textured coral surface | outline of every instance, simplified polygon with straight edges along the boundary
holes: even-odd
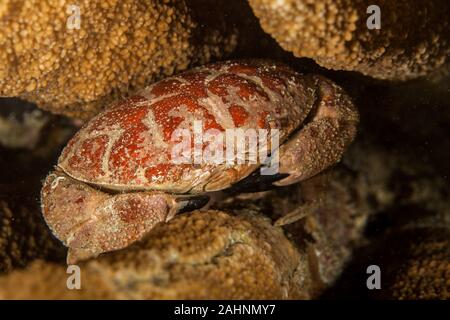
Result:
[[[388,297],[394,299],[411,299],[415,300],[420,299],[450,299],[450,228],[443,228],[407,230],[387,238],[385,243],[394,243],[394,247],[389,249],[386,255],[383,266],[388,270],[385,281],[386,285],[385,292],[381,293],[379,298]],[[397,255],[400,249],[402,253],[400,260]]]
[[[43,108],[67,115],[86,118],[130,91],[162,77],[187,68],[191,63],[203,63],[231,52],[235,48],[237,35],[233,26],[225,23],[221,18],[213,20],[209,18],[205,26],[205,16],[198,9],[208,10],[201,0],[181,1],[116,1],[78,1],[76,11],[70,9],[73,2],[56,0],[34,1],[5,0],[0,5],[0,96],[17,96],[36,102]],[[73,18],[79,11],[81,22],[79,28],[73,28],[76,22]]]
[[[308,297],[310,284],[304,258],[300,257],[294,246],[284,235],[281,229],[271,226],[267,218],[249,213],[235,216],[216,211],[190,213],[178,217],[167,224],[161,225],[146,239],[125,251],[119,251],[81,265],[83,280],[83,289],[79,291],[69,291],[66,286],[65,266],[35,262],[26,271],[14,273],[0,282],[0,297],[7,298],[105,298],[103,297],[146,299],[163,298],[167,299],[182,298],[200,299],[223,298],[262,298],[271,299]],[[7,289],[15,285],[25,290],[11,291]],[[37,273],[35,269],[44,269]],[[32,289],[38,287],[37,292]]]
[[[450,49],[449,37],[450,31],[450,23],[448,17],[450,13],[450,3],[446,0],[427,1],[415,0],[380,1],[358,0],[353,1],[343,0],[249,0],[255,14],[259,19],[264,30],[275,38],[284,49],[293,52],[295,56],[312,58],[321,65],[332,69],[358,71],[375,78],[395,80],[404,80],[426,75],[449,63]],[[369,6],[374,4],[379,5],[381,12],[381,29],[369,29],[366,22],[370,15],[366,13]]]

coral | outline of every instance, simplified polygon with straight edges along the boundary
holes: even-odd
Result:
[[[69,275],[66,272],[66,268],[59,264],[36,260],[24,271],[16,271],[10,274],[8,277],[0,278],[1,287],[0,292],[0,299],[113,299],[117,297],[112,290],[105,289],[104,283],[94,275],[86,272],[82,274],[82,287],[87,283],[91,289],[95,288],[94,290],[90,290],[89,294],[85,294],[85,287],[82,292],[75,290],[68,290],[66,283]]]
[[[366,24],[368,18],[367,9],[373,2],[366,0],[349,1],[345,0],[248,0],[265,31],[274,37],[284,49],[293,52],[295,56],[312,58],[322,66],[333,69],[357,71],[376,78],[394,80],[404,80],[426,75],[449,63],[450,47],[448,36],[450,32],[450,21],[446,18],[450,13],[450,3],[446,0],[424,1],[399,0],[395,1],[383,0],[376,3],[381,8],[381,29],[370,30]]]
[[[429,229],[423,228],[408,230],[393,234],[386,239],[385,243],[389,243],[388,252],[384,252],[385,260],[381,267],[385,269],[383,282],[385,286],[378,296],[378,298],[415,300],[430,299],[450,299],[450,229],[440,228]],[[400,258],[399,260],[399,252],[401,252]]]
[[[24,205],[10,204],[0,197],[0,274],[9,272],[16,268],[23,267],[35,259],[40,258],[57,259],[64,251],[63,247],[52,237],[41,216],[38,205],[34,207],[34,211],[30,210],[30,206]]]
[[[88,118],[107,105],[127,93],[159,78],[187,68],[190,64],[203,63],[231,52],[236,47],[237,33],[233,26],[224,23],[223,16],[209,17],[209,25],[204,25],[204,15],[191,10],[191,6],[198,9],[200,0],[180,1],[144,1],[140,0],[78,1],[75,10],[69,1],[50,0],[42,1],[34,0],[30,1],[6,0],[0,4],[0,96],[16,96],[35,102],[42,108],[74,117]],[[77,8],[80,14],[80,29],[76,24]]]
[[[306,260],[302,259],[295,247],[284,235],[280,228],[273,227],[268,219],[250,212],[235,216],[218,211],[196,212],[178,216],[166,224],[160,224],[147,238],[127,249],[102,256],[80,265],[82,277],[82,291],[68,291],[66,284],[65,266],[40,262],[36,262],[26,270],[15,272],[0,280],[0,298],[96,298],[102,297],[117,298],[150,299],[161,298],[165,299],[186,298],[206,299],[217,298],[304,298],[309,296],[310,285]],[[14,287],[21,287],[23,290],[10,290]],[[37,291],[30,290],[37,287]]]

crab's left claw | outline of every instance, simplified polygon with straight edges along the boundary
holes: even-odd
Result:
[[[42,193],[42,207],[45,220],[55,235],[69,248],[67,262],[72,265],[78,261],[97,256],[101,253],[121,249],[140,239],[153,228],[156,224],[170,220],[177,213],[198,208],[206,204],[207,200],[204,196],[182,196],[172,195],[160,192],[139,192],[110,194],[93,188],[77,181],[60,172],[53,172],[45,181]]]
[[[279,174],[288,176],[272,184],[277,186],[285,186],[311,177],[340,161],[341,157],[348,146],[353,140],[356,135],[359,116],[356,108],[347,94],[339,87],[330,81],[320,76],[312,76],[316,82],[318,93],[318,98],[310,121],[290,138],[289,141],[282,145],[279,150]]]

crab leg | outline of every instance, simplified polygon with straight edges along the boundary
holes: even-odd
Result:
[[[201,207],[207,203],[207,196],[193,196],[173,195],[160,192],[149,191],[111,194],[99,190],[71,178],[62,172],[56,171],[47,177],[42,192],[42,210],[46,221],[55,235],[69,248],[67,260],[69,264],[96,256],[101,253],[121,249],[140,239],[158,223],[168,221],[177,213]]]
[[[283,186],[295,183],[313,176],[341,160],[344,151],[352,141],[356,134],[359,119],[357,111],[350,99],[343,90],[325,78],[318,76],[314,76],[318,87],[318,99],[315,110],[312,111],[311,120],[302,128],[298,131],[284,144],[280,147],[279,160],[279,175],[288,174],[287,177],[273,183],[275,186]]]

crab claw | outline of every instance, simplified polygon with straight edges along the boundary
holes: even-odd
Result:
[[[184,196],[172,195],[160,192],[138,192],[110,194],[73,179],[62,172],[56,170],[46,178],[41,196],[42,200],[42,211],[46,222],[56,237],[62,241],[69,249],[67,259],[68,264],[98,256],[99,254],[123,248],[140,239],[154,227],[158,222],[167,222],[177,213],[201,207],[209,200],[204,196]]]
[[[356,135],[359,118],[358,112],[351,100],[344,90],[325,78],[318,76],[313,76],[318,92],[318,97],[309,122],[302,128],[291,136],[288,141],[280,147],[279,158],[279,174],[285,174],[289,176],[273,183],[276,186],[283,186],[295,183],[309,178],[324,170],[340,161],[344,152]]]

